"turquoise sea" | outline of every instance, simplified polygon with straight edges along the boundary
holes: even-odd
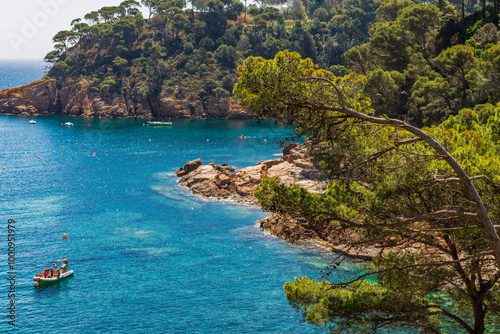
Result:
[[[300,322],[300,316],[288,303],[283,292],[283,284],[298,275],[319,278],[320,272],[329,262],[329,254],[310,244],[292,245],[260,230],[256,222],[267,215],[258,208],[225,201],[210,200],[191,195],[172,173],[190,159],[201,158],[203,162],[227,163],[240,168],[255,164],[259,160],[272,159],[282,151],[277,141],[291,135],[291,130],[268,121],[258,124],[252,121],[175,121],[172,127],[146,127],[143,120],[101,120],[51,116],[35,118],[37,124],[30,125],[27,118],[0,115],[0,266],[2,273],[0,288],[0,332],[13,331],[24,333],[320,333],[325,331]],[[41,289],[33,287],[32,277],[56,260],[69,256],[69,266],[76,274],[60,284]],[[15,297],[10,297],[7,233],[8,219],[15,219]],[[15,327],[8,324],[8,306],[15,300]],[[1,82],[25,83],[3,76]],[[74,127],[60,126],[67,121],[74,122]],[[248,136],[247,140],[237,139],[241,134]],[[5,72],[0,63],[0,74]]]
[[[44,74],[47,64],[41,60],[4,60],[0,59],[0,90],[26,84],[42,78]]]

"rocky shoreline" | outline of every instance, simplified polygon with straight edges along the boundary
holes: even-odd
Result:
[[[188,187],[191,192],[207,198],[229,199],[241,203],[252,205],[259,205],[253,194],[264,178],[279,177],[282,183],[288,185],[297,184],[313,193],[325,195],[328,182],[322,175],[320,167],[312,162],[311,156],[312,148],[307,144],[300,145],[296,144],[290,144],[283,149],[283,158],[257,162],[255,166],[251,166],[238,170],[226,164],[218,165],[211,163],[204,165],[200,159],[189,161],[174,173],[180,178],[180,185]],[[336,241],[331,229],[315,226],[304,220],[288,219],[275,213],[271,214],[258,222],[261,228],[269,231],[274,235],[292,242],[308,239],[317,241],[324,246],[334,247]]]
[[[208,198],[228,199],[241,203],[251,205],[259,205],[253,194],[264,178],[279,177],[281,182],[287,185],[297,184],[312,193],[326,195],[328,180],[324,178],[319,165],[314,163],[311,157],[314,149],[310,143],[300,145],[296,144],[290,144],[283,149],[283,155],[281,159],[256,162],[255,166],[246,167],[238,170],[226,164],[217,165],[213,162],[204,166],[199,158],[188,162],[174,173],[180,178],[180,186],[187,186],[192,193]],[[333,228],[328,226],[318,226],[310,223],[304,219],[296,219],[280,215],[276,213],[272,213],[267,217],[258,222],[261,229],[269,231],[273,234],[292,243],[303,240],[312,240],[338,254],[342,254],[348,257],[367,260],[371,259],[383,251],[382,247],[355,249],[341,243]],[[356,241],[356,235],[351,235],[349,239]]]
[[[282,183],[288,185],[297,184],[313,193],[326,194],[327,180],[322,175],[319,166],[315,165],[308,156],[310,155],[310,147],[306,145],[290,144],[284,148],[282,159],[261,161],[255,165],[238,170],[226,164],[218,165],[211,163],[204,166],[199,158],[187,163],[174,173],[181,178],[180,184],[188,187],[193,193],[207,197],[223,199],[231,198],[238,201],[256,205],[257,201],[254,196],[254,192],[264,178],[279,177]]]
[[[175,100],[162,91],[157,95],[142,96],[135,88],[125,89],[124,92],[119,92],[108,87],[99,89],[93,86],[84,78],[74,80],[68,79],[62,83],[52,79],[42,79],[29,84],[0,91],[0,114],[27,116],[32,116],[54,114],[79,117],[100,118],[151,118],[156,117],[160,118],[193,119],[255,119],[255,115],[249,110],[242,107],[237,99],[226,97],[212,96],[205,105],[200,101],[187,101]]]

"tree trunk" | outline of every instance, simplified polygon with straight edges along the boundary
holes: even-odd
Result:
[[[484,324],[485,317],[485,313],[486,313],[483,307],[483,300],[474,300],[472,301],[474,313],[474,334],[483,334],[485,331],[485,322]]]

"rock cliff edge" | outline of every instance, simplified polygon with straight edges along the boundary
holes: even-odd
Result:
[[[76,80],[68,79],[61,83],[53,79],[42,79],[29,84],[0,91],[0,114],[7,114],[25,116],[55,114],[71,116],[106,118],[150,118],[157,117],[161,118],[194,119],[254,119],[252,112],[242,107],[235,98],[211,97],[205,105],[200,101],[185,101],[173,99],[164,92],[154,95],[142,96],[135,87],[118,92],[108,87],[98,89],[90,84],[86,79],[81,78]]]

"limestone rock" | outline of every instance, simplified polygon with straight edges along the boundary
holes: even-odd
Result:
[[[323,178],[321,172],[302,151],[309,152],[308,148],[305,150],[298,145],[291,145],[288,155],[295,153],[298,158],[290,162],[284,159],[260,161],[254,166],[247,167],[237,171],[232,167],[226,164],[218,165],[212,163],[202,168],[201,160],[197,159],[189,162],[174,173],[178,176],[182,177],[181,182],[187,185],[194,192],[201,193],[205,196],[210,196],[209,193],[214,193],[216,198],[230,195],[219,191],[223,189],[247,199],[251,202],[256,203],[254,195],[255,190],[265,178],[280,177],[280,182],[288,186],[296,184],[313,193],[323,195],[326,193],[328,181]]]
[[[288,157],[286,156],[290,155],[291,151],[299,146],[299,144],[297,143],[293,143],[286,145],[283,149],[283,157]]]
[[[247,167],[242,169],[231,175],[231,180],[237,193],[244,197],[248,197],[252,196],[256,189],[260,184],[265,175],[263,175],[268,168],[263,165],[257,165],[255,166]]]
[[[158,117],[169,117],[174,118],[187,119],[191,118],[192,113],[190,107],[186,104],[172,98],[164,96],[160,98],[159,103]]]
[[[201,159],[198,158],[198,159],[193,160],[188,162],[184,165],[184,169],[186,172],[186,174],[191,172],[195,170],[202,165]]]
[[[203,166],[199,166],[195,169],[185,174],[181,179],[181,184],[185,184],[194,194],[198,194],[206,197],[225,198],[229,197],[232,193],[227,189],[227,184],[221,187],[221,182],[220,173],[214,165],[210,164]]]
[[[217,185],[221,188],[226,188],[231,184],[231,180],[230,176],[226,173],[219,173],[216,179],[217,181]]]
[[[203,104],[201,100],[190,101],[175,99],[165,91],[147,97],[140,93],[141,89],[148,86],[147,82],[139,82],[131,83],[129,78],[123,78],[124,87],[119,91],[109,86],[92,84],[84,78],[76,78],[58,82],[54,79],[42,79],[26,85],[0,91],[0,114],[21,114],[25,115],[38,114],[58,114],[83,117],[116,118],[136,117],[140,118],[163,117],[186,119],[212,118],[217,119],[255,119],[255,115],[249,110],[243,108],[235,98],[211,96],[208,103]]]
[[[281,160],[267,160],[265,161],[260,161],[255,164],[258,165],[264,165],[268,168],[272,168],[271,167],[281,163],[283,161]]]
[[[180,183],[189,187],[193,193],[208,197],[223,198],[235,198],[235,194],[239,195],[238,200],[245,199],[248,204],[258,204],[253,194],[264,178],[279,177],[281,183],[289,186],[297,185],[315,194],[326,195],[328,181],[323,176],[321,171],[312,159],[311,155],[315,149],[310,143],[300,145],[296,144],[288,145],[284,150],[284,155],[283,159],[259,161],[256,165],[235,171],[233,167],[226,165],[216,165],[212,163],[203,167],[199,159],[189,162],[175,173],[182,177]],[[292,219],[272,213],[269,217],[260,221],[261,228],[270,230],[274,234],[291,241],[306,239],[322,240],[330,245],[336,244],[336,239],[331,226],[315,226],[304,219]]]

